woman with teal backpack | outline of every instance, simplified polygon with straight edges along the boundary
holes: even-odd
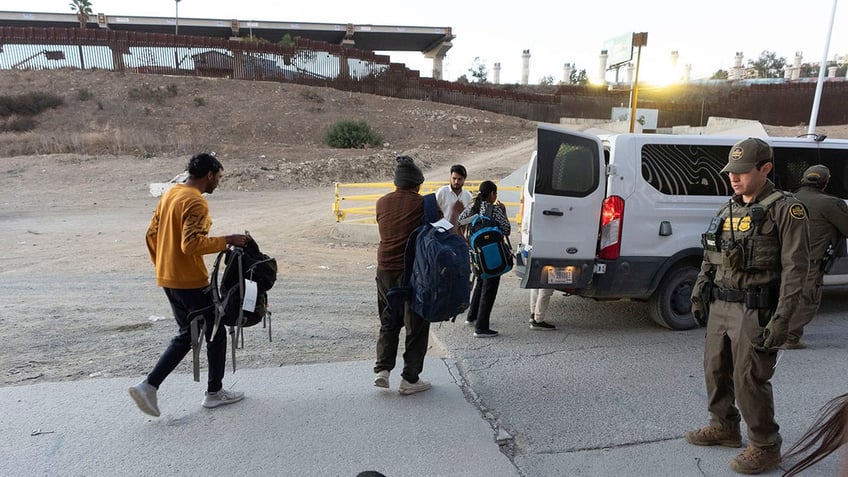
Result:
[[[496,337],[498,332],[490,328],[490,316],[496,297],[499,286],[500,276],[485,278],[477,277],[473,292],[467,317],[466,324],[475,326],[474,337],[481,338]],[[497,185],[493,182],[488,180],[481,183],[477,194],[472,201],[471,206],[465,209],[459,217],[460,224],[469,224],[477,216],[481,215],[490,219],[500,229],[504,236],[510,236],[511,226],[506,214],[506,209],[504,205],[497,201]]]

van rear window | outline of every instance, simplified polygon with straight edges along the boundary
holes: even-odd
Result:
[[[730,146],[689,145],[683,144],[645,144],[641,151],[641,169],[644,180],[662,194],[673,195],[729,196],[733,193],[728,176],[720,172],[727,162]]]
[[[824,147],[796,148],[779,147],[774,149],[775,169],[772,178],[778,188],[789,191],[798,190],[804,170],[813,165],[822,164],[830,169],[831,177],[825,190],[829,194],[848,200],[848,150],[842,149],[828,149]]]
[[[578,137],[539,130],[537,149],[537,169],[535,188],[535,193],[550,195],[577,197],[584,197],[592,193],[598,186],[600,174],[600,160],[598,156],[598,146],[595,141]]]

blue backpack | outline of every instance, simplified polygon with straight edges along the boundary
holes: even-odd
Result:
[[[403,285],[387,291],[388,308],[394,319],[402,319],[404,303],[408,301],[413,311],[427,321],[431,322],[452,321],[469,307],[470,287],[470,266],[468,245],[459,234],[430,225],[439,219],[438,205],[434,194],[424,195],[424,223],[412,232],[407,243],[404,256],[405,263]]]
[[[478,214],[472,220],[469,227],[469,241],[472,266],[476,276],[482,279],[494,278],[510,271],[513,266],[513,258],[509,239],[491,218],[482,214]]]

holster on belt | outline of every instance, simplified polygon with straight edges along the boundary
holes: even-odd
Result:
[[[819,266],[823,273],[828,274],[833,265],[835,256],[835,250],[832,244],[826,248],[824,257],[820,260],[817,261],[815,260],[811,262],[811,266]],[[818,262],[817,264],[813,262]]]

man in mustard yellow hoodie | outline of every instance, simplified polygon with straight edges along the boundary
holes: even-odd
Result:
[[[179,331],[145,380],[129,388],[129,393],[142,412],[156,417],[160,415],[157,400],[157,391],[162,382],[179,364],[191,349],[190,322],[194,312],[205,309],[207,341],[208,379],[207,390],[202,403],[202,407],[211,408],[240,401],[245,395],[241,392],[225,390],[222,384],[226,361],[227,335],[223,326],[218,328],[215,337],[211,336],[213,315],[212,300],[206,289],[210,278],[202,255],[223,251],[229,245],[244,247],[250,238],[240,234],[216,237],[208,237],[212,223],[204,193],[210,194],[216,189],[222,176],[223,166],[215,156],[203,153],[192,157],[187,166],[188,178],[184,184],[177,184],[164,193],[154,213],[146,234],[147,249],[156,271],[157,284],[163,288],[172,309]]]

